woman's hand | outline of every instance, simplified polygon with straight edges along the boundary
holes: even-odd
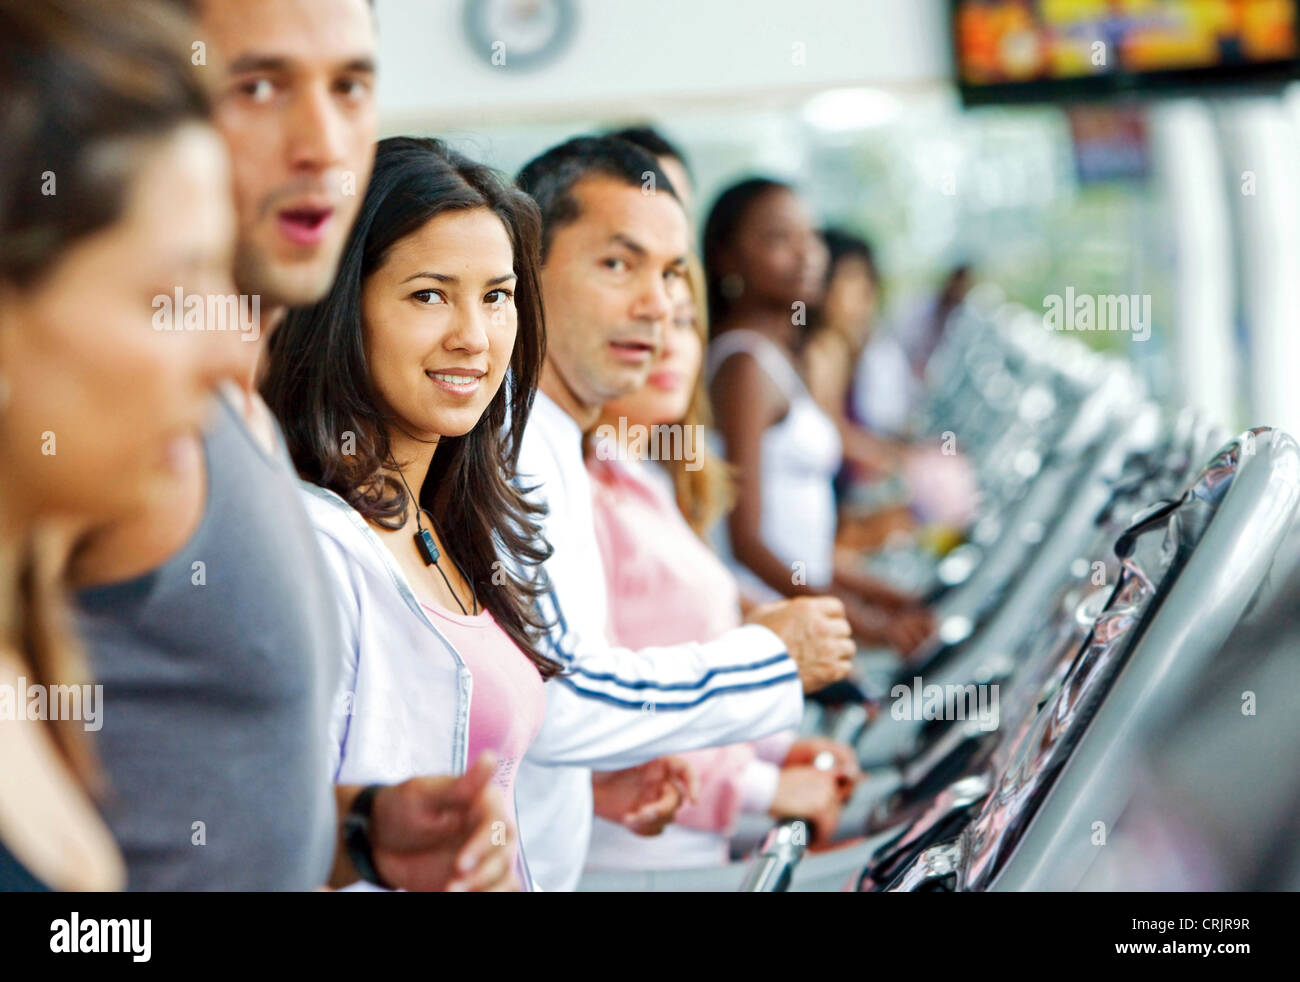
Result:
[[[607,820],[621,824],[637,834],[647,836],[658,835],[674,819],[679,808],[695,799],[698,792],[698,778],[690,764],[682,758],[669,756],[639,766],[612,772],[593,772],[592,779],[595,814]]]
[[[853,748],[847,744],[827,738],[814,736],[796,740],[786,756],[783,767],[807,766],[816,767],[819,759],[830,761],[830,766],[816,768],[833,774],[841,801],[847,802],[862,774]]]
[[[812,843],[824,844],[830,841],[837,826],[841,810],[840,797],[834,772],[810,766],[799,765],[781,768],[777,790],[769,815],[779,820],[804,819],[812,825]]]

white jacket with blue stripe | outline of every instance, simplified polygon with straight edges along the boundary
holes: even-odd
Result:
[[[794,663],[778,636],[759,625],[744,626],[706,643],[633,650],[614,647],[607,642],[608,594],[593,520],[591,487],[582,455],[582,436],[576,421],[540,392],[524,433],[518,481],[549,507],[543,530],[554,551],[545,568],[551,589],[542,611],[556,624],[551,655],[566,665],[566,676],[547,682],[547,711],[541,730],[517,772],[516,787],[521,839],[534,880],[545,890],[572,890],[583,869],[592,823],[591,769],[612,770],[636,765],[666,754],[757,739],[798,725],[802,712],[802,689]]]

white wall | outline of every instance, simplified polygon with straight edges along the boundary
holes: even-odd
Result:
[[[951,77],[945,0],[575,0],[579,19],[570,46],[553,62],[530,72],[510,67],[494,67],[475,53],[462,26],[463,0],[378,0],[381,80],[380,96],[385,132],[452,124],[499,124],[552,118],[654,115],[683,105],[775,105],[833,85],[866,83],[901,87],[926,86]],[[804,45],[805,64],[794,64],[795,43]]]

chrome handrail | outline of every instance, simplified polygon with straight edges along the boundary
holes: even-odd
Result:
[[[790,819],[779,823],[769,831],[747,871],[739,892],[785,892],[788,888],[795,869],[805,852],[808,838],[807,824],[804,820]]]

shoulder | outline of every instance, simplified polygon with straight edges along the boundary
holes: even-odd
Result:
[[[729,422],[734,423],[747,418],[766,424],[784,412],[789,400],[777,377],[780,367],[767,364],[769,360],[756,351],[720,349],[716,358],[711,357],[713,366],[710,388],[720,427],[726,428]]]
[[[32,878],[54,890],[122,890],[126,878],[121,858],[109,832],[54,742],[50,723],[8,721],[0,726],[0,808],[0,837],[15,862]],[[20,693],[28,683],[28,669],[17,653],[0,645],[0,685]],[[0,851],[0,879],[4,879],[5,861]]]
[[[710,348],[711,386],[753,385],[763,383],[771,384],[768,373],[764,369],[762,357],[758,352],[745,347],[716,343]]]
[[[279,425],[259,393],[246,391],[227,379],[218,389],[218,398],[226,404],[246,429],[249,435],[265,454],[276,457],[287,454],[284,449]]]
[[[804,348],[804,359],[806,363],[815,363],[829,367],[842,365],[852,354],[847,340],[837,331],[825,328],[816,332],[808,341]]]
[[[564,472],[567,467],[582,467],[581,451],[582,437],[575,424],[566,419],[557,419],[549,406],[539,401],[525,423],[520,445],[517,474],[527,484],[533,484]]]
[[[662,510],[663,502],[657,488],[648,482],[644,464],[636,461],[626,461],[612,458],[588,459],[587,467],[591,478],[591,486],[594,512],[615,517],[631,512],[644,516],[645,509]]]
[[[372,566],[376,563],[374,535],[365,518],[337,493],[306,481],[299,481],[299,493],[310,522],[332,568],[340,562]]]
[[[299,493],[305,508],[314,526],[322,532],[340,532],[357,527],[358,520],[364,528],[365,518],[335,492],[307,481],[299,481]]]

